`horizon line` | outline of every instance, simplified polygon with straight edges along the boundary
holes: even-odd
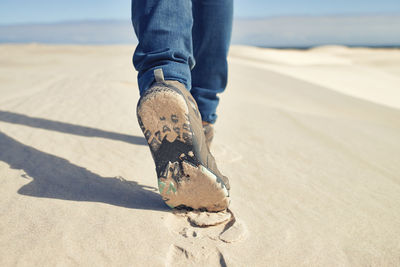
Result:
[[[298,14],[272,15],[251,17],[245,16],[235,16],[233,20],[258,20],[280,18],[308,18],[331,17],[363,17],[390,16],[400,16],[400,12],[395,12],[391,13],[385,12],[377,12],[373,13],[348,13],[326,14]],[[87,22],[91,23],[96,22],[126,22],[132,20],[129,18],[111,18],[87,19],[81,18],[83,19],[62,20],[58,21],[28,22],[2,23],[0,23],[0,27],[7,26],[14,26],[37,25],[54,25],[61,24],[78,23]]]

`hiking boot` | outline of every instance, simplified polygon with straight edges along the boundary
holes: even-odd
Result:
[[[156,167],[159,191],[166,204],[173,208],[188,208],[197,210],[220,211],[227,209],[229,202],[229,180],[221,174],[217,168],[215,161],[208,148],[203,130],[201,118],[196,102],[184,85],[176,81],[164,81],[162,69],[158,69],[153,72],[156,81],[140,98],[137,107],[137,116],[139,124],[149,145]]]

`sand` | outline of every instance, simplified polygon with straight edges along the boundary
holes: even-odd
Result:
[[[52,46],[32,44],[28,45],[0,45],[0,266],[400,266],[400,50],[335,47],[321,47],[306,51],[261,49],[250,47],[232,47],[229,60],[230,74],[227,91],[222,95],[216,134],[212,148],[220,170],[231,179],[231,215],[220,215],[218,225],[198,228],[196,221],[210,220],[209,216],[174,212],[164,205],[158,193],[154,165],[136,120],[135,110],[138,97],[136,74],[131,65],[133,46]]]

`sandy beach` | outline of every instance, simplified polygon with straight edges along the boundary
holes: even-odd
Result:
[[[158,192],[153,160],[136,120],[136,104],[139,96],[132,62],[133,46],[80,46],[27,44],[23,45],[0,45],[0,266],[400,266],[400,49],[349,48],[340,46],[319,47],[308,50],[282,50],[237,46],[231,48],[229,59],[229,85],[221,99],[215,139],[212,148],[220,170],[231,179],[231,219],[219,225],[208,227],[196,227],[189,215],[171,211],[163,202]]]

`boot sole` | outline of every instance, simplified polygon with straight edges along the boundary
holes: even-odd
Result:
[[[155,163],[158,179],[158,187],[161,195],[166,204],[172,208],[185,208],[198,210],[217,211],[225,210],[229,204],[229,193],[224,183],[213,173],[199,162],[194,153],[194,146],[197,142],[191,126],[189,115],[189,107],[183,95],[172,87],[162,86],[148,90],[138,104],[137,113],[139,124],[148,143]]]

